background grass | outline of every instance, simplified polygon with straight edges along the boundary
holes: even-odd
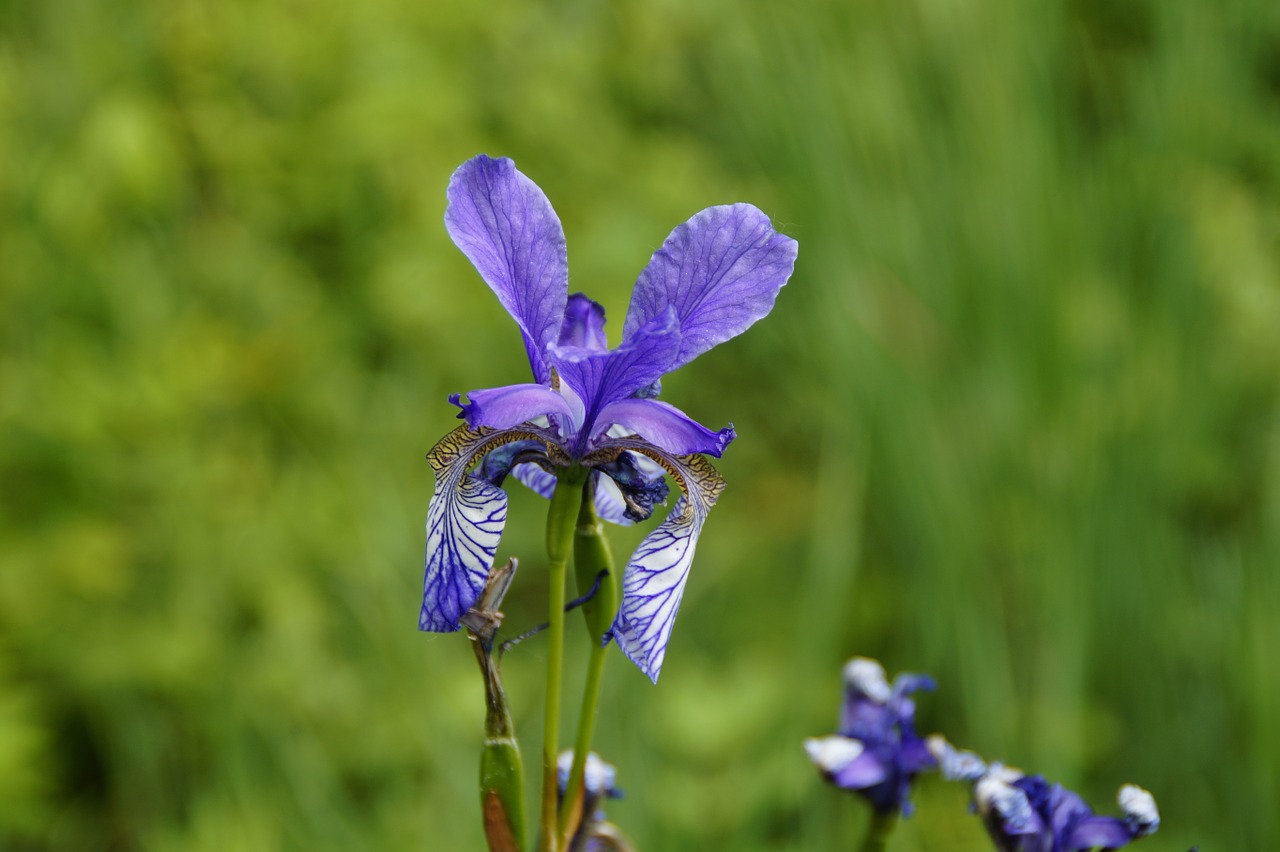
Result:
[[[483,703],[466,640],[416,632],[424,517],[433,482],[422,456],[454,423],[446,393],[525,380],[516,329],[442,230],[443,192],[452,168],[476,152],[511,156],[551,197],[568,233],[572,282],[610,309],[615,339],[634,276],[673,226],[707,204],[752,200],[801,243],[798,269],[769,320],[667,379],[664,397],[715,428],[732,419],[742,436],[719,465],[731,484],[705,531],[660,685],[655,688],[618,656],[607,673],[598,745],[628,793],[610,812],[644,850],[849,848],[864,811],[819,782],[799,743],[835,725],[841,663],[856,652],[938,677],[940,691],[919,701],[922,728],[1072,785],[1105,811],[1123,781],[1155,792],[1165,824],[1146,849],[1267,849],[1280,837],[1280,578],[1280,7],[1273,2],[872,0],[445,3],[49,0],[0,6],[0,847],[33,850],[481,849],[474,784]],[[925,778],[893,849],[987,849],[962,789]],[[504,550],[525,560],[507,615],[513,627],[541,619],[541,502],[515,488]],[[528,754],[536,761],[542,648],[535,639],[510,654],[505,671]],[[620,557],[638,540],[629,530],[614,537]]]

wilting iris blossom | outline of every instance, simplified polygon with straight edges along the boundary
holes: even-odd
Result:
[[[707,208],[675,229],[638,277],[617,349],[607,348],[602,307],[581,294],[569,295],[566,247],[560,223],[544,193],[509,160],[478,156],[461,165],[449,182],[446,229],[519,326],[535,381],[469,392],[465,403],[451,396],[466,424],[443,438],[428,456],[438,482],[428,510],[426,565],[420,629],[452,632],[480,594],[493,561],[506,518],[507,497],[499,486],[510,472],[545,497],[555,490],[557,472],[576,466],[589,469],[600,516],[619,523],[645,519],[668,496],[663,474],[670,474],[683,492],[665,521],[646,537],[624,569],[621,606],[609,633],[625,654],[656,682],[701,528],[724,483],[704,456],[719,457],[734,436],[732,426],[713,432],[657,397],[660,377],[743,331],[767,314],[792,271],[798,247],[793,240],[774,231],[767,216],[747,203]]]
[[[915,691],[935,689],[933,679],[922,675],[901,673],[890,686],[880,663],[866,658],[854,658],[845,665],[844,676],[846,692],[839,734],[806,740],[805,746],[809,756],[826,778],[838,787],[858,793],[868,800],[877,813],[911,815],[912,808],[909,797],[911,783],[917,774],[937,766],[937,761],[914,729],[915,704],[909,695]]]
[[[1134,785],[1125,785],[1119,790],[1118,803],[1125,814],[1123,818],[1097,816],[1079,795],[1038,775],[1028,775],[999,763],[986,764],[972,752],[955,750],[940,737],[930,738],[929,747],[938,757],[943,775],[950,780],[964,780],[973,783],[973,804],[999,852],[1078,852],[1090,849],[1117,849],[1138,838],[1154,833],[1159,825],[1159,816],[1154,799],[1148,791]]]

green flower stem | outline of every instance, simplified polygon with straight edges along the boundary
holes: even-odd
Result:
[[[618,582],[611,551],[604,534],[604,527],[595,511],[595,495],[592,481],[589,477],[583,488],[574,540],[575,570],[579,594],[598,582],[596,594],[582,608],[592,647],[589,659],[571,771],[566,789],[566,801],[559,816],[559,833],[566,844],[581,819],[582,786],[586,759],[590,751],[598,705],[602,675],[607,649],[602,643],[603,635],[611,625],[618,607]]]
[[[873,812],[868,827],[867,833],[860,848],[862,852],[882,852],[886,847],[888,838],[896,824],[896,813],[891,812],[884,814],[877,812]]]
[[[566,791],[566,804],[559,816],[559,828],[562,838],[566,838],[582,819],[581,804],[584,798],[582,790],[586,756],[590,751],[607,647],[598,644],[592,650],[589,660],[582,706],[574,749],[574,757]],[[571,817],[575,817],[571,826]]]
[[[547,524],[547,549],[549,560],[549,628],[543,760],[543,783],[541,817],[541,847],[544,852],[560,852],[557,828],[557,795],[556,772],[564,639],[564,610],[567,567],[572,553],[576,516],[582,485],[589,471],[572,465],[560,471],[556,488],[551,498]]]

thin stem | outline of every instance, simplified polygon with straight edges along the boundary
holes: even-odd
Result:
[[[584,796],[578,792],[582,789],[586,758],[591,746],[607,647],[596,644],[590,654],[571,771],[566,789],[565,803],[559,816],[559,830],[563,839],[569,827],[571,815],[580,810]],[[579,813],[575,824],[583,815]]]
[[[867,833],[860,848],[861,852],[882,852],[886,847],[888,838],[896,824],[896,812],[883,813],[873,811],[868,827]]]
[[[573,546],[573,539],[581,485],[588,471],[577,467],[569,467],[562,470],[550,503],[547,525],[547,548],[549,560],[548,645],[548,662],[546,682],[541,823],[541,847],[544,852],[558,852],[556,762],[558,743],[564,638],[564,621],[565,587],[567,568]]]
[[[580,590],[590,579],[594,594],[583,608],[591,649],[570,773],[558,820],[559,832],[564,846],[568,847],[570,838],[587,815],[583,813],[585,764],[590,751],[599,700],[601,682],[606,653],[603,638],[614,618],[618,605],[617,580],[611,551],[604,534],[604,527],[595,510],[595,489],[590,477],[583,487],[575,534],[575,570]]]

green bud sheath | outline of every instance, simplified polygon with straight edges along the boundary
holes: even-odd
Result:
[[[592,640],[598,645],[615,618],[619,604],[618,579],[614,566],[612,554],[604,535],[603,523],[596,514],[594,506],[594,481],[589,478],[584,487],[574,537],[574,568],[579,596],[587,594],[600,576],[600,585],[596,594],[581,607]],[[601,578],[601,571],[608,572]]]
[[[473,648],[485,678],[486,704],[485,739],[480,762],[480,788],[483,819],[490,852],[521,852],[525,828],[523,764],[497,666],[490,651],[479,641],[473,640]]]

